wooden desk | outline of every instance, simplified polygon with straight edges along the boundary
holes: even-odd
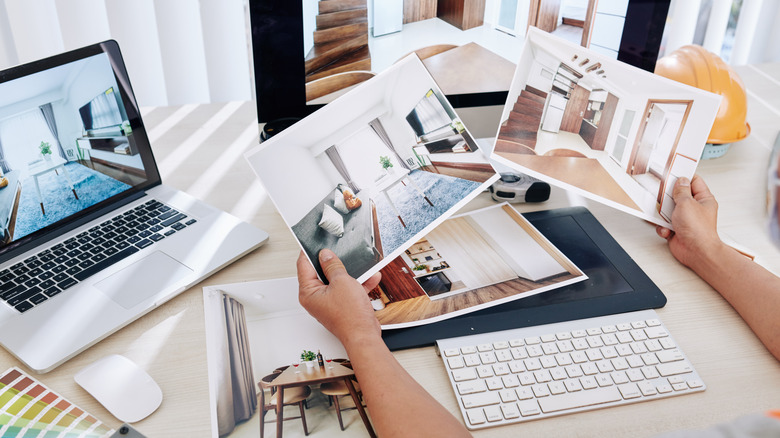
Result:
[[[258,141],[254,102],[149,109],[144,112],[164,182],[187,191],[266,230],[272,237],[267,244],[47,374],[37,376],[42,382],[115,428],[120,423],[72,380],[76,372],[93,361],[115,352],[138,362],[160,385],[165,397],[158,411],[133,426],[150,437],[211,437],[202,286],[236,282],[295,276],[295,265],[300,249],[241,154]],[[668,297],[668,304],[657,312],[708,386],[706,392],[524,423],[515,427],[493,428],[474,434],[479,437],[556,436],[646,437],[682,428],[703,428],[741,415],[780,407],[780,364],[766,350],[732,308],[703,281],[672,258],[664,241],[655,235],[654,226],[623,213],[554,188],[550,201],[540,204],[517,205],[520,210],[544,209],[585,204]],[[769,242],[764,231],[765,171],[772,144],[780,126],[780,63],[737,69],[750,90],[749,118],[753,131],[747,140],[733,145],[724,157],[701,163],[700,170],[720,203],[719,230],[723,236],[754,251],[764,265],[780,271],[780,252]],[[427,390],[459,418],[456,402],[441,360],[430,346],[396,353],[396,357]],[[0,369],[21,364],[4,350],[0,350]],[[218,127],[210,120],[223,109],[232,116]],[[366,436],[362,427],[350,427],[338,437]],[[482,194],[468,208],[493,205],[488,195]],[[172,120],[181,120],[168,130]]]
[[[285,388],[321,384],[343,380],[348,390],[364,424],[370,436],[375,437],[374,431],[355,389],[351,379],[354,374],[353,370],[338,364],[333,364],[328,367],[322,367],[316,366],[312,368],[304,367],[289,367],[285,370],[270,383],[270,386],[276,387],[278,391],[276,412],[283,412],[283,408],[284,392]],[[282,438],[283,422],[276,420],[276,436]]]

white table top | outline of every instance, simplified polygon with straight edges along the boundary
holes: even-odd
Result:
[[[42,382],[115,428],[120,423],[72,380],[75,372],[93,361],[112,353],[122,354],[140,364],[160,385],[165,396],[160,410],[134,426],[149,436],[210,436],[210,422],[202,286],[294,276],[299,246],[241,155],[258,141],[254,102],[145,109],[144,114],[164,182],[199,197],[262,228],[272,235],[269,243],[104,340],[48,374],[37,376]],[[585,204],[666,295],[669,303],[657,313],[707,384],[706,392],[565,416],[476,432],[475,436],[647,436],[683,428],[703,428],[744,414],[780,408],[780,364],[766,350],[734,310],[702,280],[671,257],[665,241],[655,236],[654,225],[554,188],[550,201],[539,204],[517,204],[521,212]],[[768,241],[764,228],[766,163],[780,123],[780,63],[737,68],[749,90],[749,120],[754,131],[748,139],[733,145],[724,157],[700,163],[699,169],[720,203],[719,229],[723,237],[736,242],[758,255],[758,261],[777,271],[780,266],[780,252]],[[431,347],[396,352],[396,357],[427,390],[459,418],[456,402],[442,363]],[[21,364],[7,352],[0,350],[0,369]],[[471,209],[493,204],[484,193],[467,207]]]

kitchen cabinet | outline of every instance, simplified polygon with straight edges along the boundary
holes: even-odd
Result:
[[[579,134],[592,150],[604,150],[616,110],[619,99],[610,93],[608,93],[602,111],[586,111],[586,117],[592,113],[592,120],[583,119]]]
[[[560,130],[575,133],[579,133],[585,112],[589,104],[588,98],[590,93],[587,89],[579,85],[576,85],[567,104],[564,112]]]

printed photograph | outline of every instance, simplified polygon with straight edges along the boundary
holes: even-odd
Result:
[[[146,180],[146,175],[107,54],[102,54],[0,84],[0,225],[2,229],[2,245],[6,245],[126,190]]]
[[[447,217],[498,179],[496,171],[417,57],[409,57],[247,153],[246,157],[286,222],[323,279],[317,256],[321,249],[330,248],[343,261],[349,273],[362,282]]]
[[[381,270],[382,276],[379,286],[369,293],[377,318],[384,329],[404,328],[438,321],[547,291],[586,279],[586,275],[512,207],[505,203],[449,218],[415,243]]]
[[[529,1],[493,1],[469,2],[466,7],[456,2],[423,0],[326,2],[314,0],[303,0],[301,17],[307,103],[313,104],[326,103],[358,84],[380,73],[405,56],[414,53],[418,55],[446,95],[461,95],[477,93],[505,92],[509,89],[527,29],[534,27],[585,47],[590,47],[616,60],[621,46],[630,47],[627,57],[638,51],[633,58],[641,59],[646,56],[654,61],[662,35],[651,35],[643,48],[631,36],[630,23],[649,19],[647,5],[631,5],[627,2],[604,2],[590,8],[588,0],[574,0],[549,2]]]
[[[239,438],[255,438],[259,436],[275,436],[279,418],[275,409],[280,387],[284,388],[284,399],[282,428],[284,436],[363,437],[369,435],[356,406],[363,405],[359,391],[360,387],[350,367],[349,360],[341,343],[302,308],[298,301],[298,285],[296,277],[263,281],[205,287],[203,291],[208,362],[208,373],[212,436]],[[347,389],[345,379],[349,379],[358,394],[357,404]],[[317,353],[322,357],[323,366],[318,365]]]
[[[597,200],[660,225],[668,226],[674,204],[670,194],[678,176],[692,177],[699,161],[720,102],[720,96],[675,82],[616,61],[592,50],[585,49],[535,29],[530,29],[502,117],[495,144],[493,158],[520,171]]]

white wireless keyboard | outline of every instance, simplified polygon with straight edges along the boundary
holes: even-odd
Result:
[[[476,429],[661,398],[702,391],[707,388],[652,309],[622,314],[439,340],[437,344],[467,427]]]

